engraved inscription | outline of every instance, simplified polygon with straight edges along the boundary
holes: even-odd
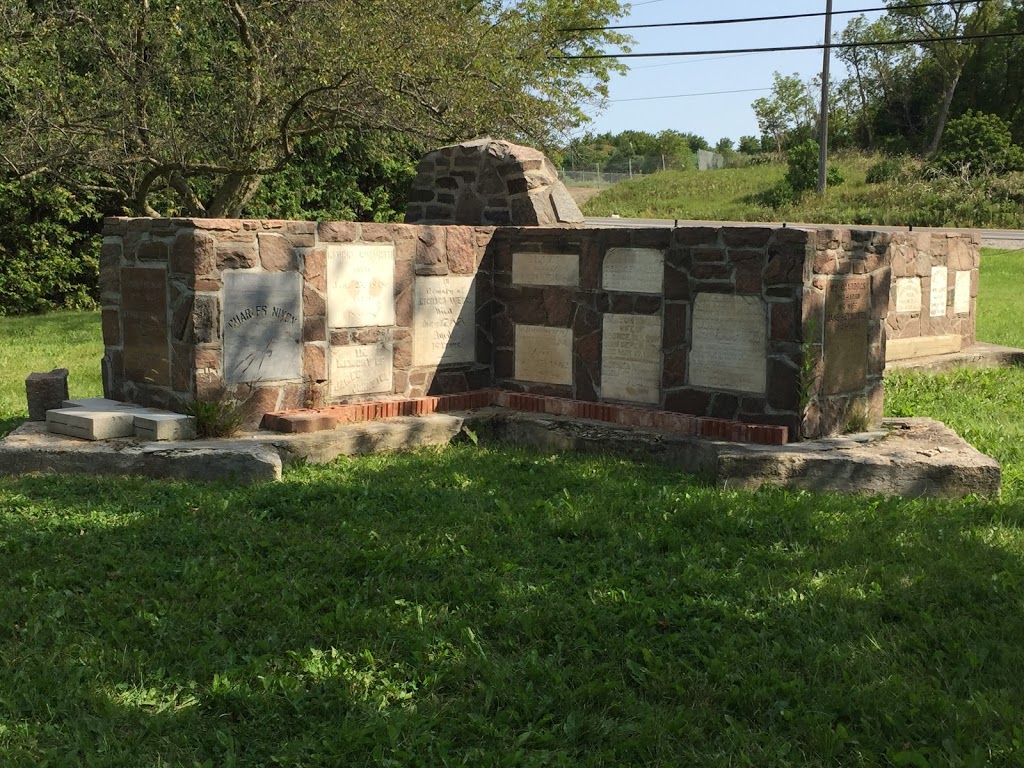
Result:
[[[695,386],[762,394],[766,391],[767,350],[767,317],[765,303],[759,297],[701,293],[696,296],[693,307],[692,344],[689,356],[689,383]]]
[[[579,286],[579,256],[574,254],[522,253],[513,253],[512,284],[521,285],[567,286],[574,287]]]
[[[473,276],[429,276],[416,278],[413,326],[413,365],[418,366],[434,366],[442,364],[475,362],[475,318],[476,306]]]
[[[948,271],[947,267],[940,266],[932,267],[931,276],[930,303],[930,316],[934,317],[945,316],[948,300]]]
[[[957,271],[955,276],[954,297],[954,312],[957,314],[969,314],[970,310],[971,290],[971,271]]]
[[[350,395],[390,392],[393,388],[392,345],[387,343],[369,345],[333,346],[330,350],[330,396],[334,398]]]
[[[327,318],[329,327],[391,326],[395,321],[394,294],[394,273],[395,249],[393,245],[368,244],[331,245],[327,250]]]
[[[572,361],[573,333],[571,329],[540,326],[516,325],[515,332],[515,378],[519,380],[564,385],[572,385]]]
[[[267,273],[261,274],[229,272],[224,275],[224,308],[223,312],[225,380],[229,383],[301,379],[301,276],[297,273]]]
[[[601,398],[647,403],[658,403],[660,399],[660,386],[662,363],[662,320],[660,316],[641,315],[607,314],[603,317],[602,343]]]
[[[606,253],[603,264],[602,285],[605,290],[637,293],[660,294],[663,288],[664,276],[664,251],[642,248],[612,248]]]
[[[920,278],[916,277],[898,278],[896,282],[896,311],[899,313],[911,313],[920,312],[922,299],[921,282]]]
[[[866,277],[830,279],[826,291],[825,305],[823,394],[832,394],[862,390],[866,384],[868,356],[868,316],[870,292],[868,278]]]

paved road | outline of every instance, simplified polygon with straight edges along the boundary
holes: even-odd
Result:
[[[782,223],[750,222],[714,222],[689,220],[607,218],[587,218],[586,222],[593,226],[622,227],[662,227],[685,226],[741,226],[745,227],[764,226],[780,226]],[[1024,251],[1024,230],[998,230],[988,229],[970,230],[918,227],[914,231],[951,232],[977,232],[980,236],[982,246],[1003,249]],[[880,226],[854,226],[854,228],[893,232],[907,231],[908,227]],[[809,228],[828,228],[836,225],[818,224],[804,224],[788,223],[789,226]]]

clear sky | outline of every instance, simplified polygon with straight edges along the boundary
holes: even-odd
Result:
[[[656,133],[666,128],[703,135],[712,145],[725,136],[736,142],[741,135],[760,135],[751,105],[754,100],[769,93],[774,70],[786,75],[797,73],[805,81],[821,73],[822,51],[811,51],[625,60],[631,71],[612,78],[608,108],[587,128],[596,133],[632,129]],[[635,40],[631,52],[640,53],[818,44],[824,40],[824,17],[740,24],[628,31]],[[775,3],[756,0],[720,0],[704,3],[687,0],[637,0],[628,19],[618,23],[642,24],[825,11],[825,0],[784,0]],[[883,6],[882,0],[833,0],[833,12]],[[765,89],[752,92],[672,98],[648,98],[745,89]],[[854,15],[834,15],[833,32],[837,34]],[[845,76],[843,65],[832,53],[832,79]],[[881,16],[880,12],[864,14],[873,19]]]

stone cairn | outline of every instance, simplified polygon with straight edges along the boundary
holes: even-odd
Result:
[[[557,169],[543,153],[535,149],[489,138],[441,148],[425,155],[417,167],[417,174],[409,193],[405,223],[459,224],[464,225],[561,226],[582,224],[584,220],[579,208],[558,177]]]

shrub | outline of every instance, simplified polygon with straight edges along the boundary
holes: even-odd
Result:
[[[788,167],[786,175],[786,180],[797,197],[806,191],[816,189],[818,181],[819,150],[819,144],[815,141],[808,140],[791,148],[788,152],[787,157]],[[844,179],[838,168],[830,165],[827,170],[827,181],[829,186],[837,186],[843,183]]]
[[[896,180],[899,176],[902,170],[902,163],[897,158],[887,157],[875,163],[867,170],[866,181],[869,184],[879,184]]]
[[[989,173],[999,174],[1011,171],[1024,169],[1024,151],[1021,147],[1013,145],[1009,124],[997,115],[971,111],[949,122],[943,136],[941,148],[935,159],[937,167],[944,172],[962,175],[971,175]]]

